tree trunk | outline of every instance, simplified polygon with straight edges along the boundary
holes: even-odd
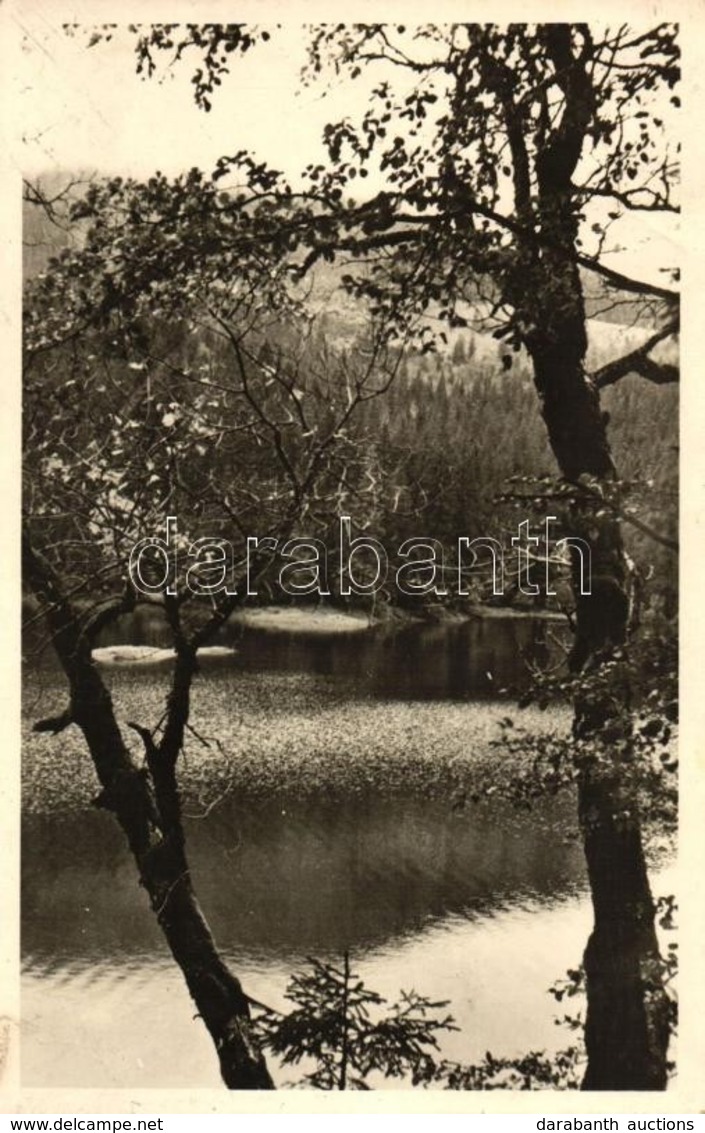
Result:
[[[571,552],[577,629],[569,665],[575,674],[595,669],[627,640],[631,596],[630,573],[618,522],[600,497],[616,477],[598,392],[584,371],[587,342],[585,309],[577,256],[580,204],[572,180],[596,106],[590,67],[591,39],[583,29],[583,45],[578,54],[568,24],[541,24],[538,34],[553,65],[562,100],[561,114],[553,124],[544,122],[543,137],[534,156],[535,207],[526,184],[525,235],[519,242],[517,265],[506,282],[534,368],[535,382],[552,449],[563,477],[575,484],[579,498],[569,514],[569,534],[584,541],[591,551],[590,593],[582,594],[579,553]],[[648,881],[630,755],[627,690],[612,690],[611,698],[579,695],[575,705],[574,734],[583,751],[591,738],[601,755],[581,753],[578,785],[579,813],[594,912],[594,926],[584,954],[587,997],[586,1041],[588,1064],[583,1089],[665,1089],[667,1077],[668,1011],[654,921],[655,911]],[[614,738],[606,743],[605,724]]]
[[[623,790],[618,773],[584,773],[579,789],[579,807],[594,910],[594,926],[584,954],[588,1001],[585,1035],[588,1063],[583,1090],[664,1090],[667,1084],[666,1056],[669,1038],[667,1004],[662,984],[660,956],[654,926],[654,908],[648,880],[638,820],[630,793]]]
[[[63,716],[39,725],[42,730],[57,730],[75,722],[82,730],[102,788],[94,803],[113,811],[126,836],[154,912],[177,964],[181,969],[193,1000],[214,1042],[224,1083],[231,1089],[274,1089],[272,1081],[252,1031],[248,999],[236,977],[230,972],[220,956],[194,893],[178,820],[161,815],[150,769],[135,766],[115,718],[111,697],[91,659],[91,645],[77,613],[63,595],[50,565],[26,538],[23,548],[23,564],[26,578],[44,608],[54,644],[70,684],[70,708]]]
[[[574,733],[579,741],[598,736],[608,722],[617,725],[615,735],[621,738],[605,762],[589,757],[579,771],[579,814],[594,911],[594,926],[584,954],[587,995],[586,1042],[588,1065],[582,1086],[587,1090],[661,1090],[667,1083],[666,1057],[669,1037],[666,1000],[654,922],[655,910],[647,875],[637,803],[630,775],[627,713],[612,703],[576,701]],[[564,477],[574,482],[585,474],[599,482],[614,479],[615,475],[598,395],[583,370],[584,338],[569,319],[561,326],[554,316],[550,343],[532,345],[535,378],[553,450]],[[570,534],[587,542],[591,555],[591,593],[580,593],[579,558],[574,556],[574,592],[576,611],[576,636],[569,664],[575,673],[597,666],[627,639],[630,599],[629,571],[618,523],[588,491],[585,501],[572,508]],[[578,314],[583,304],[577,271],[570,286]]]

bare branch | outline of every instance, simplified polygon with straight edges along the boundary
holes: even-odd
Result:
[[[60,715],[40,720],[35,723],[32,728],[33,732],[39,733],[50,732],[55,736],[74,722],[72,709],[69,705]]]
[[[592,375],[592,380],[597,389],[603,389],[615,383],[627,374],[635,373],[656,384],[667,384],[679,381],[679,367],[671,363],[659,363],[649,357],[650,352],[659,343],[678,332],[678,320],[673,320],[650,337],[643,345],[602,367]]]

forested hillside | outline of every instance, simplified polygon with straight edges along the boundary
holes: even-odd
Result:
[[[349,425],[350,443],[366,457],[351,470],[344,507],[359,524],[383,542],[391,558],[403,540],[422,536],[435,539],[453,554],[460,538],[494,537],[508,544],[519,520],[552,511],[532,479],[549,476],[552,459],[525,351],[513,350],[484,329],[446,329],[429,353],[408,348],[384,397],[361,405]],[[624,538],[643,575],[651,580],[649,599],[674,612],[677,592],[677,558],[660,537],[673,543],[677,537],[678,398],[677,385],[655,385],[629,374],[602,393],[616,462],[624,479],[635,482],[624,515]],[[313,350],[346,355],[365,334],[364,305],[340,288],[340,266],[319,263],[305,283],[308,309],[314,314]],[[81,224],[65,220],[67,201],[80,195],[86,182],[77,174],[74,179],[54,177],[42,181],[42,192],[54,203],[53,210],[25,201],[25,276],[31,282],[65,249],[81,243]],[[649,309],[629,296],[615,293],[609,302],[594,284],[587,287],[586,306],[598,315],[588,320],[590,370],[596,370],[648,338]],[[119,379],[130,402],[146,395],[132,367],[116,355],[109,360],[111,380]],[[164,346],[172,359],[183,362],[194,348],[176,326],[162,332]],[[76,378],[69,360],[48,381],[59,399],[62,383]],[[221,473],[231,481],[249,474],[231,455]],[[100,397],[103,384],[82,373],[86,395]],[[675,360],[676,346],[672,338],[656,348],[662,359]],[[336,530],[316,533],[334,543]],[[487,598],[486,587],[478,585],[475,598]],[[268,594],[281,598],[274,582]],[[355,493],[361,502],[356,514]]]

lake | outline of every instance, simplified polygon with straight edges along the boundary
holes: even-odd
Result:
[[[287,980],[312,957],[335,961],[348,949],[353,967],[373,989],[395,1002],[403,989],[446,1000],[460,1030],[443,1038],[443,1055],[463,1061],[568,1046],[574,1036],[553,1022],[558,1006],[546,989],[580,961],[591,919],[572,796],[544,799],[530,812],[518,811],[500,796],[468,802],[478,785],[509,780],[517,769],[495,744],[507,714],[529,729],[567,731],[568,709],[519,713],[499,690],[525,684],[529,665],[555,662],[559,655],[558,626],[546,619],[497,618],[445,624],[371,627],[331,633],[229,627],[224,637],[238,652],[205,661],[194,694],[193,729],[184,758],[183,781],[189,852],[197,892],[220,947],[253,998],[282,1010]],[[215,1055],[156,927],[119,829],[107,814],[92,809],[93,773],[74,728],[55,740],[29,732],[31,721],[64,705],[62,677],[50,662],[30,657],[26,668],[22,883],[23,1017],[22,1072],[25,1085],[64,1087],[219,1087]],[[140,668],[116,664],[105,668],[121,718],[157,722],[167,685],[168,664]],[[166,644],[160,630],[131,623],[120,625],[102,645]],[[669,893],[669,868],[660,864],[656,889]],[[274,1067],[278,1085],[292,1081],[296,1070]]]

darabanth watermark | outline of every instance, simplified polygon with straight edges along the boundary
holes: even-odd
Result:
[[[153,534],[140,539],[132,549],[128,566],[131,582],[137,591],[146,595],[176,595],[180,570],[184,586],[195,596],[237,595],[239,584],[242,596],[257,597],[257,574],[252,565],[265,557],[278,568],[279,590],[293,598],[331,596],[330,578],[337,577],[340,596],[373,595],[392,584],[402,595],[447,597],[450,577],[455,579],[454,594],[468,597],[470,576],[482,559],[491,570],[493,596],[505,594],[505,579],[511,576],[522,593],[528,596],[556,596],[551,567],[556,560],[572,558],[581,595],[591,594],[591,553],[589,543],[577,537],[552,538],[551,528],[557,517],[547,515],[537,533],[532,532],[528,518],[517,525],[517,533],[510,538],[511,552],[496,537],[459,537],[452,549],[433,538],[423,536],[407,539],[391,555],[381,541],[367,532],[353,537],[351,516],[338,517],[337,540],[332,548],[318,537],[299,536],[281,540],[272,536],[248,536],[243,551],[221,536],[201,537],[189,542],[178,535],[178,517],[167,516],[165,536]],[[536,581],[536,564],[545,568],[543,585]],[[508,570],[507,556],[514,560],[514,570]]]

